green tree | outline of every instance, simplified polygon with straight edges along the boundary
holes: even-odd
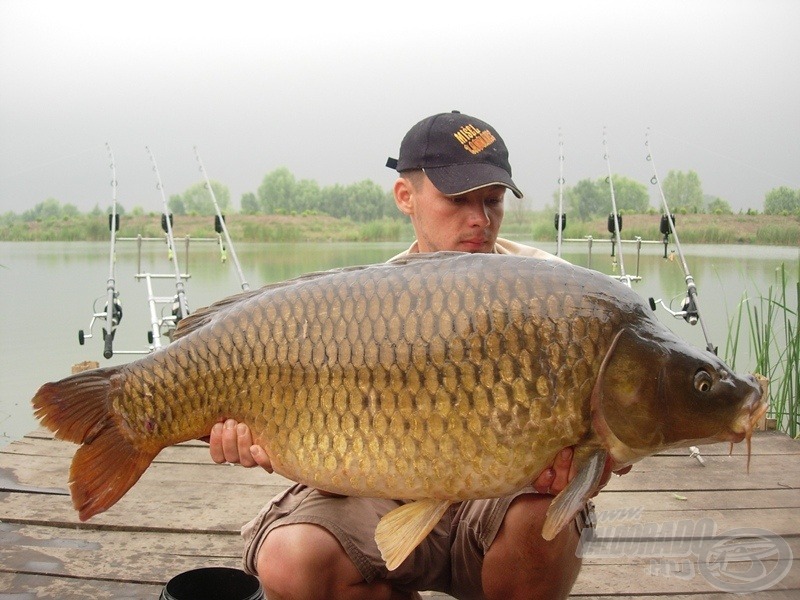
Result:
[[[24,221],[31,221],[53,219],[58,219],[61,215],[61,207],[59,201],[53,198],[48,198],[34,207],[34,208],[24,212],[22,216]]]
[[[706,199],[707,212],[710,214],[732,214],[733,210],[728,202],[718,197],[711,197]]]
[[[212,180],[211,182],[211,191],[205,181],[201,181],[189,187],[182,195],[182,200],[187,213],[198,215],[214,215],[216,212],[211,194],[212,190],[221,212],[225,212],[230,207],[230,193],[227,187],[220,183]]]
[[[647,187],[641,183],[622,176],[615,175],[613,177],[615,201],[619,212],[638,214],[646,213],[649,206],[649,197]],[[611,214],[610,195],[610,187],[609,189],[609,200],[608,213]]]
[[[340,184],[324,187],[321,191],[320,204],[320,211],[335,217],[343,216],[346,212],[343,208],[347,198],[347,191],[345,187]]]
[[[243,214],[257,214],[260,210],[259,204],[256,196],[251,191],[242,195],[240,202],[241,210]]]
[[[385,200],[385,193],[383,189],[375,183],[370,180],[364,180],[348,187],[347,198],[345,205],[347,216],[356,221],[366,221],[381,219],[386,213],[387,204]]]
[[[167,203],[168,209],[172,214],[177,215],[185,215],[187,211],[183,199],[181,195],[175,194],[170,197]]]
[[[672,211],[673,212],[699,213],[703,212],[703,197],[702,186],[698,175],[695,171],[691,170],[687,173],[681,171],[671,170],[667,175],[662,183],[663,191]]]
[[[564,204],[568,206],[571,213],[576,215],[580,221],[585,222],[593,217],[606,212],[606,206],[610,206],[610,193],[602,180],[594,181],[588,179],[584,179],[577,182],[575,186],[567,187],[564,191]]]
[[[258,189],[258,200],[263,212],[267,214],[286,213],[291,211],[291,200],[294,196],[297,183],[293,174],[286,167],[280,167],[267,174]]]
[[[320,188],[317,181],[305,179],[298,182],[295,187],[293,197],[290,201],[290,207],[292,212],[302,213],[308,211],[319,211],[320,207],[321,197]]]
[[[61,218],[73,218],[79,216],[80,212],[74,204],[68,203],[61,206]]]
[[[764,205],[764,210],[765,214],[789,214],[800,215],[800,190],[793,190],[785,185],[771,190],[766,195]]]

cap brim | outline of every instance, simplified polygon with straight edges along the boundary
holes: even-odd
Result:
[[[450,196],[455,196],[467,193],[485,187],[493,185],[501,185],[511,190],[517,198],[522,198],[523,194],[505,170],[492,164],[472,164],[451,165],[440,167],[428,167],[423,170],[435,187],[444,194]]]

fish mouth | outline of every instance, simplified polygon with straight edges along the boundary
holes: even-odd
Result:
[[[754,384],[755,388],[748,398],[743,404],[738,416],[735,420],[732,428],[726,438],[731,444],[731,453],[733,448],[733,444],[746,440],[747,450],[747,470],[749,474],[749,470],[751,455],[751,440],[753,432],[758,422],[768,410],[768,404],[765,399],[766,378],[763,378],[764,383],[763,385],[756,376],[750,376],[750,381]]]

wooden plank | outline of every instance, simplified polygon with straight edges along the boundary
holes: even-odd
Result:
[[[694,594],[677,594],[673,593],[659,594],[635,595],[626,595],[624,600],[732,600],[733,596],[730,593],[720,592],[714,593],[704,593],[700,595]],[[798,600],[798,593],[796,590],[765,590],[763,591],[747,593],[747,600]],[[577,593],[574,589],[571,598],[580,598],[588,600],[619,600],[619,595],[598,595],[594,593]]]
[[[779,554],[773,553],[762,559],[747,550],[747,541],[737,546],[742,552],[731,551],[722,556],[707,551],[720,548],[725,537],[707,541],[704,545],[695,545],[690,552],[688,544],[680,545],[644,543],[638,546],[626,544],[626,554],[614,557],[586,558],[573,591],[573,595],[591,597],[615,594],[703,594],[731,590],[731,585],[742,586],[742,593],[763,586],[773,593],[785,592],[800,596],[800,563],[792,558],[800,553],[800,538],[785,538]]]
[[[82,580],[27,573],[0,573],[0,597],[16,600],[32,600],[37,599],[58,600],[88,598],[95,600],[157,600],[164,585],[141,584],[128,582],[96,580],[92,579]]]
[[[197,559],[209,556],[238,558],[241,553],[242,542],[238,531],[210,534],[206,533],[176,532],[112,531],[83,528],[61,528],[43,525],[32,525],[9,523],[0,523],[0,547],[6,551],[11,548],[63,548],[84,551],[101,551],[110,545],[130,553],[137,552],[155,551]],[[6,563],[0,562],[0,569]]]
[[[614,512],[617,518],[639,511],[656,510],[680,512],[690,510],[723,509],[758,510],[766,506],[774,508],[800,508],[800,490],[787,488],[779,489],[763,489],[749,490],[745,493],[730,493],[718,490],[706,491],[684,490],[680,492],[651,491],[623,491],[603,490],[594,500],[598,512]]]
[[[210,556],[189,558],[185,556],[145,549],[137,551],[127,550],[122,544],[104,543],[99,550],[80,550],[58,547],[20,548],[15,549],[0,547],[0,559],[3,571],[36,573],[82,579],[98,579],[124,581],[135,583],[163,584],[175,575],[190,569],[211,566],[241,567],[241,556]],[[187,537],[188,544],[194,541]],[[153,543],[158,541],[153,535]]]
[[[583,567],[571,594],[576,596],[615,595],[667,595],[716,593],[727,590],[719,587],[728,582],[705,578],[699,571],[697,563],[686,560],[678,560],[673,563],[656,558],[653,562],[641,564],[595,565],[588,564]],[[797,599],[800,588],[800,567],[797,562],[763,561],[763,568],[768,573],[781,573],[788,565],[789,573],[777,583],[771,586],[771,590],[792,592]]]
[[[651,491],[710,490],[739,490],[791,488],[800,489],[800,460],[774,455],[764,455],[753,459],[749,473],[746,472],[746,463],[742,457],[712,456],[705,457],[706,467],[687,457],[661,456],[650,457],[634,465],[631,473],[618,477],[612,477],[606,489],[612,491],[647,489]]]
[[[181,463],[155,462],[145,471],[137,486],[146,481],[167,481],[174,482],[178,485],[209,481],[221,484],[234,485],[253,485],[266,484],[285,487],[293,483],[289,480],[275,474],[271,475],[259,468],[248,469],[235,465],[217,465],[209,459],[205,462],[197,463]],[[13,481],[21,485],[39,486],[67,490],[71,457],[26,456],[23,460],[15,456],[0,454],[0,475],[4,475],[8,481]]]

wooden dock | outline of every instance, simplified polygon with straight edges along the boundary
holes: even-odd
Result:
[[[83,524],[78,519],[67,492],[68,469],[76,445],[55,440],[42,429],[0,449],[0,600],[33,598],[156,599],[168,579],[187,570],[208,566],[240,567],[241,542],[238,529],[272,496],[288,484],[280,476],[267,476],[262,470],[212,464],[205,444],[189,443],[165,450],[133,489],[115,507]],[[800,443],[775,432],[761,432],[754,437],[750,475],[746,471],[743,443],[729,457],[727,444],[701,447],[705,467],[685,452],[669,452],[641,461],[629,475],[613,479],[596,500],[599,518],[597,538],[585,548],[584,567],[573,590],[574,598],[601,598],[621,596],[652,599],[721,598],[734,591],[747,591],[752,599],[800,598],[800,497]],[[450,598],[440,593],[424,593],[423,598]]]

